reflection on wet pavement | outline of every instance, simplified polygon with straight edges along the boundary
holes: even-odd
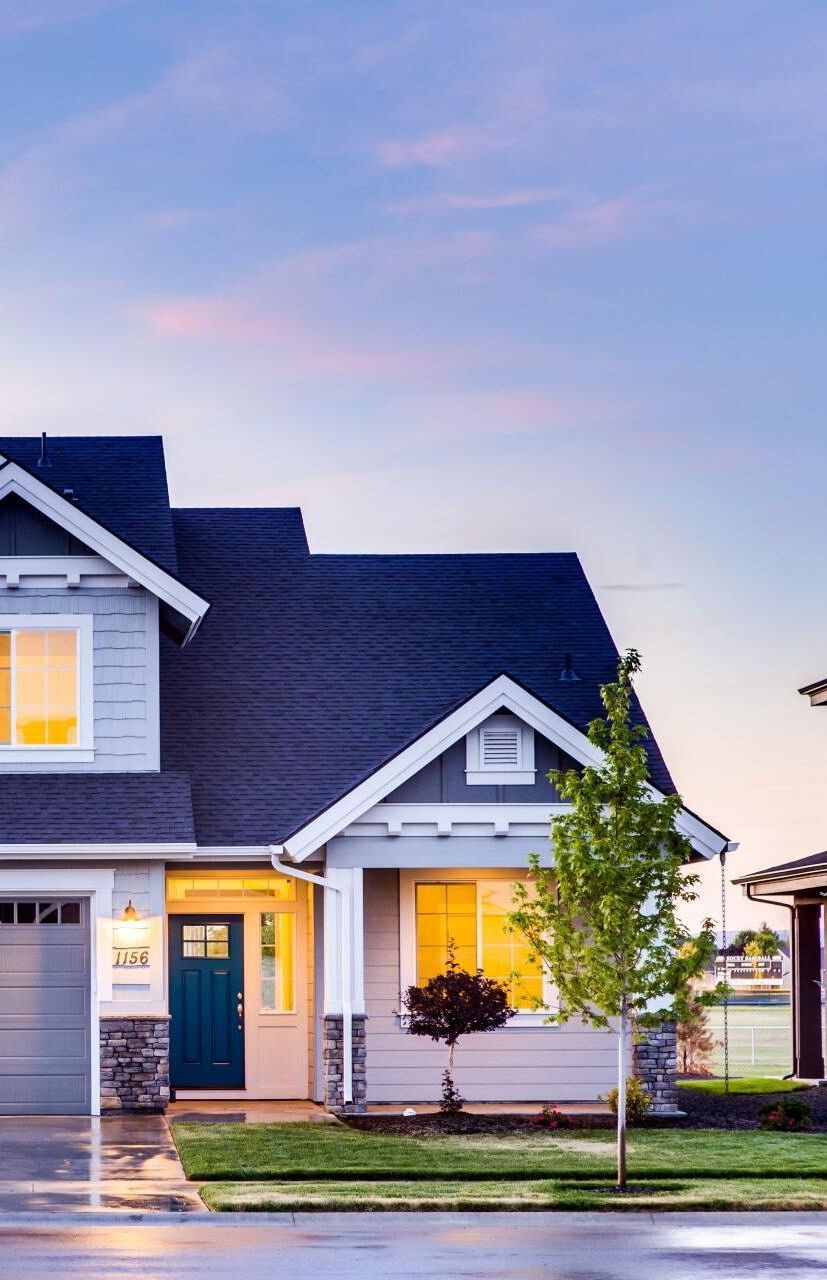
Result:
[[[164,1118],[157,1115],[110,1117],[0,1117],[0,1212],[56,1211],[62,1212],[127,1209],[174,1211],[204,1210],[195,1188],[187,1182]]]
[[[194,1280],[318,1280],[319,1273],[343,1280],[533,1280],[685,1280],[778,1280],[821,1280],[827,1260],[827,1236],[823,1216],[815,1213],[652,1214],[634,1213],[349,1214],[207,1215],[196,1220],[187,1215],[60,1218],[0,1223],[0,1241],[6,1274],[17,1280],[81,1277],[85,1280]]]

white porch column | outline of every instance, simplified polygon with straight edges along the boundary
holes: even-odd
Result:
[[[366,1060],[365,1038],[362,868],[329,868],[326,875],[324,915],[323,1067],[325,1103],[332,1111],[363,1111],[365,1104]]]
[[[325,877],[334,888],[324,889],[324,1013],[340,1015],[348,1005],[352,1014],[364,1015],[364,935],[363,912],[363,873],[361,868],[329,868]]]

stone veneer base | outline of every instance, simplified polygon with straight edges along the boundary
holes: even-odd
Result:
[[[163,1112],[169,1103],[169,1017],[162,1015],[119,1015],[100,1018],[101,1084],[101,1112],[125,1111]]]
[[[677,1067],[677,1032],[675,1021],[665,1021],[653,1028],[639,1028],[640,1038],[634,1042],[634,1073],[641,1081],[652,1099],[651,1115],[680,1115],[676,1077]]]
[[[353,1101],[347,1104],[343,1103],[343,1019],[341,1015],[327,1015],[323,1019],[323,1076],[325,1109],[336,1114],[357,1114],[366,1112],[366,1015],[353,1015],[352,1056],[352,1085]]]

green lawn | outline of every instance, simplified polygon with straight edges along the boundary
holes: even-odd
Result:
[[[611,1131],[586,1131],[552,1134],[533,1132],[499,1135],[460,1135],[413,1138],[374,1134],[340,1125],[286,1124],[223,1125],[180,1122],[171,1126],[188,1177],[201,1181],[232,1182],[430,1182],[436,1175],[442,1183],[552,1180],[577,1181],[611,1176],[614,1165],[614,1143]],[[629,1140],[629,1163],[633,1178],[649,1180],[684,1178],[709,1180],[827,1177],[827,1135],[770,1133],[758,1131],[682,1130],[632,1130]]]
[[[621,1196],[614,1192],[609,1182],[573,1182],[547,1180],[395,1182],[360,1181],[328,1183],[290,1182],[211,1183],[202,1190],[203,1199],[209,1208],[219,1211],[400,1211],[451,1210],[462,1211],[547,1210],[827,1210],[827,1181],[816,1179],[717,1180],[712,1178],[664,1181]]]
[[[799,1081],[762,1077],[745,1077],[735,1078],[731,1077],[729,1081],[729,1092],[733,1094],[773,1094],[797,1091],[811,1087]],[[679,1087],[723,1096],[725,1090],[724,1079],[714,1078],[707,1079],[679,1080]]]

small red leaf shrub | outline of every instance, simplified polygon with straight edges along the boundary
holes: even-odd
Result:
[[[572,1117],[562,1112],[551,1104],[545,1104],[539,1114],[531,1117],[530,1123],[535,1126],[553,1131],[574,1129],[576,1125]]]
[[[426,1036],[437,1042],[444,1042],[448,1049],[447,1070],[443,1073],[441,1110],[447,1114],[454,1114],[462,1110],[463,1100],[454,1083],[452,1075],[455,1048],[460,1036],[501,1028],[517,1011],[509,1006],[507,988],[497,980],[484,977],[482,970],[470,973],[457,963],[454,941],[449,939],[447,950],[447,961],[444,973],[431,977],[422,987],[410,986],[402,995],[402,1004],[407,1017],[407,1032],[413,1035]]]
[[[812,1114],[809,1106],[798,1099],[792,1098],[763,1104],[758,1111],[760,1127],[764,1129],[783,1132],[792,1132],[805,1130],[810,1127],[812,1120]]]

